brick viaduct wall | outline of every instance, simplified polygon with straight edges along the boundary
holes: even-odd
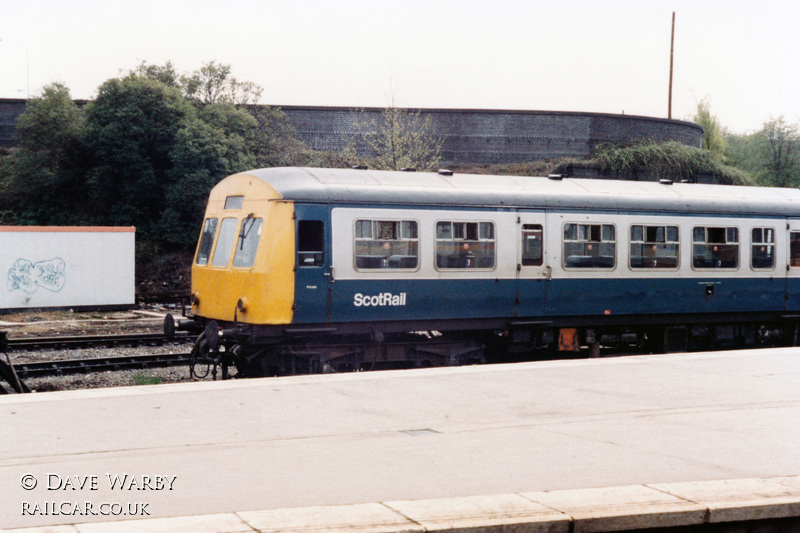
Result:
[[[552,159],[559,157],[587,157],[598,144],[627,142],[639,139],[650,139],[664,141],[676,141],[699,148],[701,144],[702,128],[694,123],[641,116],[569,112],[435,109],[420,109],[420,117],[429,116],[434,133],[443,140],[442,159],[446,162],[465,164],[490,164]],[[380,121],[384,109],[378,108],[357,109],[336,107],[315,107],[283,106],[283,111],[297,130],[302,140],[311,148],[328,151],[341,151],[350,145],[358,145],[358,132],[361,125]]]
[[[443,141],[442,158],[444,163],[471,164],[497,164],[551,159],[559,157],[586,157],[597,144],[626,142],[639,139],[672,140],[700,148],[702,131],[698,125],[688,122],[641,116],[575,112],[433,109],[421,109],[420,117],[429,117],[435,134]],[[383,108],[369,108],[359,109],[338,107],[281,106],[303,141],[312,149],[330,151],[342,151],[349,146],[358,146],[359,133],[365,125],[382,120]],[[25,99],[0,99],[0,147],[10,147],[14,145],[13,135],[17,117],[24,111]]]

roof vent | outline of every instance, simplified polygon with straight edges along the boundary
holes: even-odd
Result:
[[[451,176],[453,175],[453,171],[448,169],[439,169],[438,172],[438,174],[445,176]]]
[[[550,174],[546,177],[551,180],[562,180],[564,177],[564,175],[560,174]]]
[[[368,168],[367,166],[363,165],[356,165],[352,166],[352,169],[357,170],[367,170]]]
[[[674,182],[670,179],[660,179],[659,182],[660,184],[667,185],[672,185],[673,183]]]

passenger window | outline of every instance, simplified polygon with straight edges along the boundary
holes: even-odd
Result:
[[[313,267],[318,267],[324,265],[324,227],[322,221],[312,220],[300,220],[297,225],[297,265],[302,268]]]
[[[733,269],[738,268],[739,252],[739,246],[738,229],[734,227],[695,227],[693,231],[693,267],[700,269]]]
[[[196,263],[198,265],[207,265],[209,260],[218,223],[218,219],[214,218],[207,218],[204,223],[201,237],[197,252]]]
[[[679,232],[677,226],[664,226],[632,225],[630,239],[630,268],[635,269],[648,269],[653,268],[676,269],[679,265]]]
[[[774,254],[775,248],[775,233],[774,228],[752,228],[752,234],[751,257],[751,267],[754,269],[773,269],[775,265],[775,258]]]
[[[541,266],[543,262],[543,229],[541,225],[537,224],[523,224],[521,236],[522,242],[522,247],[521,262],[523,266]]]
[[[255,261],[258,246],[262,230],[262,219],[249,216],[243,220],[239,234],[233,264],[234,267],[245,268],[252,267]]]
[[[494,223],[487,222],[439,221],[436,226],[436,269],[492,269],[495,265],[495,240]]]
[[[608,224],[577,224],[569,223],[564,226],[564,268],[601,268],[610,269],[615,267],[616,245],[615,226]]]
[[[234,243],[236,239],[237,218],[224,218],[221,224],[216,247],[212,261],[212,265],[216,267],[224,267],[228,265],[231,255]]]
[[[370,220],[362,219],[355,222],[354,236],[355,266],[356,270],[391,269],[416,269],[418,265],[418,226],[416,221],[408,220]]]
[[[790,234],[790,265],[793,267],[800,267],[800,232],[792,231]]]

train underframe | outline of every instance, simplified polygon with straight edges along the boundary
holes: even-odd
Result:
[[[504,319],[473,321],[439,321],[434,323],[402,322],[393,323],[266,326],[218,323],[197,318],[183,328],[201,330],[192,354],[191,373],[196,379],[328,373],[526,361],[565,358],[597,357],[626,354],[669,353],[798,345],[800,315],[775,314],[675,316],[581,318],[569,317],[550,319]]]

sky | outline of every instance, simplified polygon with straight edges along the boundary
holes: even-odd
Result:
[[[188,73],[211,61],[230,65],[237,80],[254,82],[264,88],[261,104],[362,107],[395,105],[418,108],[549,110],[628,114],[667,118],[669,108],[670,37],[673,11],[676,19],[675,32],[672,118],[691,121],[699,102],[705,98],[722,126],[737,134],[757,131],[765,121],[782,116],[792,123],[800,122],[800,71],[796,58],[800,48],[800,3],[793,0],[343,0],[145,0],[113,2],[106,0],[0,0],[0,98],[36,97],[48,83],[61,82],[69,88],[74,99],[91,99],[104,81],[119,76],[143,62],[160,65],[170,61],[180,73]]]

